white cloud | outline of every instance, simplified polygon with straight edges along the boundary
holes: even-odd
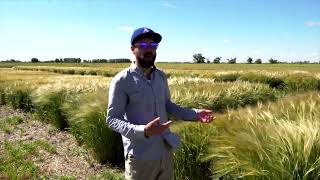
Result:
[[[176,8],[176,6],[170,3],[166,2],[165,2],[161,4],[162,6],[170,8]]]
[[[320,54],[320,53],[316,52],[311,53],[311,56],[314,57],[319,56]]]
[[[134,30],[134,28],[130,26],[121,26],[117,27],[117,29],[122,31],[133,32]]]
[[[226,44],[227,44],[231,41],[227,39],[226,39],[222,41]]]
[[[312,21],[309,21],[304,24],[309,27],[314,27],[315,26],[320,27],[320,21],[316,22]]]

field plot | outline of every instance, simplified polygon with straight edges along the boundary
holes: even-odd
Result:
[[[175,179],[234,179],[238,178],[249,179],[320,179],[320,65],[227,65],[159,64],[158,67],[167,73],[172,98],[174,102],[186,107],[211,109],[218,114],[216,121],[209,125],[192,122],[186,122],[175,120],[172,129],[180,135],[182,142],[180,149],[175,154]],[[73,147],[87,153],[92,164],[106,165],[119,168],[123,167],[123,153],[120,135],[113,132],[105,124],[105,113],[108,100],[107,95],[109,84],[113,75],[131,64],[45,64],[40,63],[32,66],[20,64],[18,66],[7,64],[0,68],[0,104],[14,109],[18,109],[32,115],[32,119],[37,119],[42,123],[51,125],[54,130],[66,133],[73,138],[77,145]],[[25,143],[32,143],[35,150],[29,152],[37,154],[39,150],[55,154],[54,148],[58,149],[57,144],[36,140],[29,142],[20,141],[17,147],[10,144],[10,135],[17,133],[13,129],[20,124],[20,120],[11,120],[6,117],[0,117],[1,146],[0,152],[9,153],[14,149],[23,149]],[[57,174],[47,174],[40,168],[38,160],[30,160],[29,164],[25,174],[13,173],[9,163],[0,163],[0,177],[17,178],[30,177],[37,178],[51,175],[58,178]],[[117,171],[107,170],[98,176],[91,178],[122,179]],[[75,170],[73,174],[60,172],[59,176],[68,176],[78,178],[89,178]],[[0,156],[0,161],[8,162],[7,156]],[[29,117],[22,122],[32,121]]]

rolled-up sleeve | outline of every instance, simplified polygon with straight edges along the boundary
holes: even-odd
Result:
[[[179,119],[188,120],[196,120],[197,118],[197,113],[198,109],[194,109],[184,108],[178,105],[171,101],[171,97],[169,88],[166,76],[165,78],[164,77],[166,86],[165,90],[166,108],[166,110],[168,113],[173,115]]]
[[[113,78],[109,87],[109,92],[108,105],[106,121],[107,125],[113,130],[119,133],[129,139],[133,139],[146,138],[144,135],[144,131],[145,125],[135,125],[131,123],[130,123],[124,118],[126,106],[128,101],[128,97],[124,90],[121,79]]]

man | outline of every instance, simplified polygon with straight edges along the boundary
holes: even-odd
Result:
[[[171,101],[167,79],[164,73],[156,68],[154,64],[156,57],[156,50],[162,38],[160,34],[156,33],[150,29],[142,27],[135,30],[131,39],[131,49],[135,57],[135,63],[128,68],[121,71],[113,78],[109,88],[109,97],[107,121],[108,126],[122,135],[125,159],[125,175],[126,179],[141,180],[168,180],[173,178],[173,155],[172,151],[178,148],[179,142],[179,137],[175,134],[171,132],[169,128],[172,122],[168,120],[167,113],[171,114],[180,119],[191,120],[198,120],[205,123],[210,123],[213,119],[212,111],[208,110],[189,109],[181,107]]]

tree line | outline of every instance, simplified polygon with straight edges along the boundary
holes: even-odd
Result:
[[[226,59],[226,62],[222,62],[222,57],[217,57],[213,59],[211,61],[207,58],[206,58],[200,53],[193,55],[193,62],[196,63],[213,63],[218,64],[222,63],[235,64],[237,63],[237,58],[230,58]],[[262,60],[259,58],[255,60],[252,59],[254,58],[249,57],[248,58],[246,61],[248,64],[262,64]],[[270,58],[268,61],[268,63],[273,64],[284,64],[288,63],[288,62],[276,60],[277,59]],[[296,61],[290,63],[299,64],[308,64],[311,62],[309,61]],[[320,64],[320,59],[318,63]],[[315,63],[317,63],[316,61]]]
[[[131,61],[132,60],[126,58],[106,59],[101,59],[81,60],[81,58],[57,58],[54,60],[45,61],[41,61],[37,58],[32,58],[30,63],[38,63],[42,62],[47,63],[130,63]],[[193,58],[192,62],[195,63],[211,63],[218,64],[222,63],[235,64],[237,63],[237,58],[229,58],[224,62],[222,61],[222,57],[215,57],[214,59],[210,60],[209,59],[204,57],[201,53],[193,54]],[[301,61],[288,62],[276,60],[277,59],[270,58],[267,63],[274,64],[288,64],[286,63],[300,64],[319,63],[320,65],[320,59],[319,62]],[[254,60],[253,58],[249,57],[248,58],[245,63],[252,64],[262,64],[262,60],[259,58]],[[15,62],[20,63],[23,61],[12,59],[8,60],[6,60],[0,61],[1,62]],[[173,62],[169,62],[167,63],[171,63]]]
[[[124,58],[110,59],[97,59],[85,60],[81,60],[81,58],[57,58],[54,60],[45,61],[41,61],[37,58],[32,58],[30,62],[33,63],[38,63],[42,62],[49,63],[82,63],[80,62],[87,63],[129,63],[132,61],[129,59]],[[23,62],[19,60],[9,59],[11,60],[1,61],[0,62]]]

